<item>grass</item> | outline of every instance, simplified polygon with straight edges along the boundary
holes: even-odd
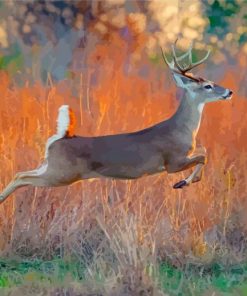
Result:
[[[178,296],[189,295],[203,295],[207,290],[211,289],[223,294],[226,293],[233,295],[236,293],[241,293],[237,295],[247,295],[243,293],[246,291],[247,283],[247,264],[242,264],[234,266],[230,268],[225,269],[221,266],[216,263],[207,270],[203,268],[199,269],[195,269],[194,267],[188,267],[186,270],[182,271],[172,267],[166,264],[161,264],[160,269],[160,279],[163,289],[170,295]]]
[[[176,296],[197,295],[205,295],[209,290],[215,293],[221,293],[216,295],[246,295],[247,291],[247,263],[236,265],[226,269],[216,263],[206,269],[202,267],[199,268],[192,265],[182,269],[178,269],[165,262],[159,264],[158,281],[161,288],[166,295]],[[86,266],[75,260],[65,260],[57,258],[49,261],[34,259],[36,260],[24,260],[0,259],[0,291],[6,291],[23,286],[30,283],[34,285],[57,287],[64,289],[68,288],[71,282],[82,286],[86,284],[87,279],[86,275],[87,271]],[[102,277],[99,273],[95,278],[95,285],[100,284],[105,286],[106,282],[102,282]]]
[[[78,262],[67,262],[63,260],[59,259],[55,259],[51,261],[33,260],[22,260],[24,261],[10,259],[8,260],[0,260],[0,286],[1,288],[17,286],[22,284],[28,281],[38,281],[52,283],[62,283],[69,274],[74,280],[80,280],[84,279],[84,275],[85,267]]]

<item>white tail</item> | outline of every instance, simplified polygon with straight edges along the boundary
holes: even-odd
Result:
[[[74,113],[68,105],[62,105],[59,109],[58,113],[57,124],[57,133],[48,139],[46,145],[45,154],[45,158],[49,157],[48,156],[48,150],[51,144],[60,139],[66,136],[71,138],[74,134],[75,122],[75,115]]]
[[[61,137],[61,138],[67,135],[72,136],[73,136],[74,133],[75,117],[74,113],[68,105],[62,105],[59,109],[59,111],[57,121],[57,135]]]
[[[138,132],[96,137],[88,137],[74,136],[75,116],[71,109],[66,105],[60,107],[57,123],[57,133],[47,140],[45,159],[42,165],[36,170],[18,173],[13,180],[3,191],[0,196],[1,201],[5,200],[17,188],[28,185],[37,186],[60,186],[67,185],[82,179],[101,177],[106,177],[126,179],[132,179],[165,171],[172,174],[195,166],[193,173],[185,179],[175,184],[173,188],[179,188],[201,180],[203,166],[206,162],[206,149],[202,147],[196,148],[196,136],[199,128],[204,105],[209,102],[221,100],[230,99],[232,94],[230,90],[219,86],[214,83],[187,73],[190,70],[205,61],[209,53],[202,60],[195,63],[192,62],[192,44],[188,51],[178,58],[173,46],[173,59],[170,63],[163,53],[165,61],[171,70],[177,86],[184,89],[184,94],[179,107],[174,115],[167,120]],[[189,57],[189,62],[186,66],[182,66],[183,59]]]

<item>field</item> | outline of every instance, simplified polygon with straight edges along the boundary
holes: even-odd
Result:
[[[196,73],[232,90],[234,94],[231,101],[210,103],[206,105],[197,142],[207,147],[208,159],[202,181],[178,191],[173,189],[171,185],[188,175],[189,171],[169,175],[165,173],[130,181],[107,179],[95,179],[82,181],[66,187],[48,189],[27,187],[18,190],[0,205],[0,295],[86,295],[118,296],[125,295],[182,295],[247,295],[247,199],[247,153],[246,48],[243,43],[236,51],[225,53],[224,63],[219,59],[220,51],[214,43],[210,59]],[[86,45],[73,49],[73,58],[66,70],[63,79],[58,79],[52,71],[42,72],[41,54],[45,49],[33,46],[30,50],[10,55],[1,55],[0,90],[1,95],[0,114],[0,191],[8,184],[16,172],[28,170],[38,167],[44,157],[45,144],[48,137],[55,133],[57,112],[60,105],[69,104],[76,114],[77,121],[76,134],[90,136],[113,134],[136,131],[152,125],[172,116],[179,103],[179,95],[169,71],[163,61],[158,47],[152,52],[144,50],[151,37],[141,29],[137,19],[132,16],[127,23],[130,34],[128,41],[117,31],[113,31],[100,40],[92,27],[88,29]],[[202,56],[204,50],[198,42],[194,58]],[[32,54],[31,67],[25,66],[30,55]]]

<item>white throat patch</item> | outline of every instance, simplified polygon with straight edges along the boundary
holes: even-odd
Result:
[[[200,103],[198,106],[198,110],[200,114],[201,114],[205,105],[204,103]]]

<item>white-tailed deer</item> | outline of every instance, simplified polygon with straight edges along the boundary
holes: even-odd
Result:
[[[74,122],[74,114],[67,105],[60,107],[57,122],[57,134],[47,140],[45,158],[41,166],[35,170],[17,173],[13,180],[3,191],[0,196],[0,201],[4,200],[17,188],[28,185],[46,187],[67,185],[79,180],[83,179],[107,177],[125,179],[132,179],[165,171],[173,173],[195,167],[191,175],[175,184],[173,188],[181,188],[201,179],[202,170],[206,160],[206,150],[202,146],[197,152],[196,143],[196,137],[200,124],[203,108],[205,103],[227,99],[231,99],[232,91],[217,85],[213,82],[189,75],[188,71],[205,61],[209,53],[201,61],[192,63],[192,43],[189,50],[178,58],[174,46],[172,46],[173,59],[169,63],[162,50],[163,58],[171,70],[177,86],[184,89],[184,94],[179,107],[173,116],[167,120],[145,129],[137,132],[94,137],[87,137],[75,136],[73,132]],[[185,66],[184,62],[185,58],[189,61]]]

